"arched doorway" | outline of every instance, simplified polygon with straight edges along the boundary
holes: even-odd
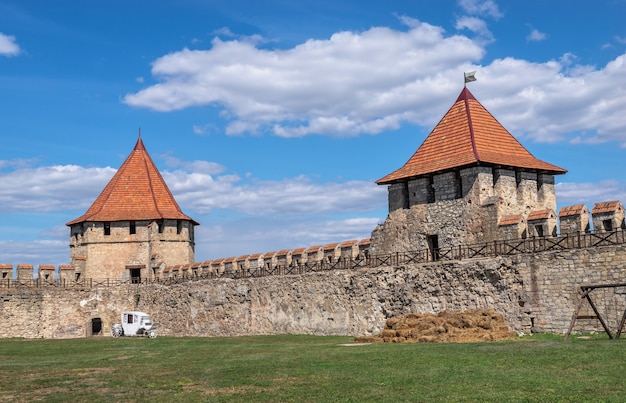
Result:
[[[102,322],[101,318],[93,318],[91,321],[91,335],[93,336],[102,335]]]

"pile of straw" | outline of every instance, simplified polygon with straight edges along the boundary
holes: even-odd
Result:
[[[515,332],[511,331],[504,321],[503,315],[492,310],[480,309],[459,312],[444,311],[438,314],[409,314],[387,320],[384,328],[378,337],[356,337],[354,342],[413,342],[471,342],[494,341],[509,339],[515,337]]]

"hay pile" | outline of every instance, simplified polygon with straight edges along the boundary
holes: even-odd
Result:
[[[387,320],[384,328],[378,337],[356,337],[354,342],[421,342],[470,342],[495,341],[513,338],[516,334],[509,329],[504,320],[503,315],[491,310],[479,309],[460,312],[444,311],[438,314],[409,314]]]

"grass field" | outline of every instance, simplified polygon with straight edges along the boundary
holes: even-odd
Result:
[[[105,402],[136,401],[170,402],[241,401],[303,402],[338,401],[360,402],[443,401],[624,401],[626,397],[626,341],[609,339],[605,334],[582,339],[573,336],[568,343],[559,336],[535,336],[497,343],[443,344],[384,344],[352,345],[352,338],[285,335],[226,338],[97,338],[62,340],[0,339],[0,401]]]

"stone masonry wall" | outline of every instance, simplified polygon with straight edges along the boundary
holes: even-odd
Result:
[[[91,319],[101,318],[105,336],[112,324],[118,322],[121,311],[135,309],[145,311],[161,324],[159,334],[178,336],[227,336],[257,334],[301,333],[324,335],[371,335],[380,332],[387,318],[411,312],[421,313],[474,308],[491,308],[503,313],[509,326],[519,332],[565,332],[579,300],[579,285],[587,283],[626,282],[626,246],[608,247],[451,262],[441,262],[403,267],[387,267],[353,270],[339,270],[298,275],[272,276],[258,278],[201,280],[171,285],[129,285],[81,290],[52,288],[0,290],[0,337],[57,338],[85,337],[91,333]],[[617,289],[592,296],[614,332],[626,304],[624,290]],[[595,322],[581,321],[576,330],[601,330]]]
[[[130,273],[126,270],[127,266],[145,267],[141,271],[141,278],[151,278],[153,274],[150,268],[152,256],[157,255],[167,257],[165,264],[172,265],[193,263],[194,255],[193,224],[185,220],[143,221],[135,221],[135,233],[130,233],[130,221],[110,222],[110,234],[105,236],[104,223],[100,222],[75,224],[71,227],[70,250],[71,263],[82,277],[91,278],[111,278],[125,280],[130,279]]]

